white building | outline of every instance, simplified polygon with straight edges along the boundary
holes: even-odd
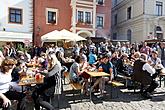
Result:
[[[162,39],[165,37],[163,36],[165,33],[165,0],[112,0],[112,28],[111,26],[112,32],[112,39],[115,40],[128,40],[134,42],[136,41],[137,42],[143,41],[147,39]]]
[[[26,42],[26,43],[30,41],[30,42],[32,41],[33,21],[33,0],[0,0],[0,39],[1,43],[6,41],[19,42]]]

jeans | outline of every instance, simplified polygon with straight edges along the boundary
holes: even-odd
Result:
[[[32,97],[34,101],[35,106],[35,110],[40,110],[40,106],[46,108],[48,110],[55,110],[55,108],[51,105],[49,100],[50,100],[51,97],[50,97],[43,95],[39,95],[35,92],[33,92]]]
[[[49,101],[51,97],[54,93],[55,86],[56,84],[56,80],[55,76],[51,76],[44,79],[44,84],[39,85],[35,90],[32,95],[33,101],[34,99],[35,108],[36,110],[40,110],[40,106],[41,106],[47,109],[48,110],[54,110],[54,108],[49,102]]]

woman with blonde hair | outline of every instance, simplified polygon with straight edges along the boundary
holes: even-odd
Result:
[[[5,58],[2,63],[1,65],[0,78],[0,102],[2,102],[2,107],[4,110],[9,108],[10,104],[11,106],[11,101],[9,100],[18,100],[17,110],[25,110],[25,102],[21,99],[23,99],[25,95],[21,93],[14,91],[9,90],[10,86],[10,83],[12,79],[11,74],[13,70],[14,66],[15,68],[16,61],[13,59],[9,58]]]
[[[58,61],[54,52],[49,52],[48,57],[47,55],[48,61],[48,71],[44,78],[44,84],[43,84],[36,89],[33,93],[32,96],[34,100],[35,105],[35,109],[38,110],[40,110],[40,106],[41,106],[47,109],[48,110],[54,110],[54,108],[49,102],[50,97],[55,94],[61,94],[61,65],[59,61]]]

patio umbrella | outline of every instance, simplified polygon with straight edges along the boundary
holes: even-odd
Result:
[[[67,40],[74,41],[79,41],[86,40],[86,39],[74,33],[64,29],[60,31],[61,34],[63,38],[67,38]]]
[[[58,30],[54,30],[54,31],[48,33],[42,36],[41,37],[41,41],[44,42],[51,42],[63,40],[70,40],[70,37],[69,39],[66,35],[66,37],[61,34]]]

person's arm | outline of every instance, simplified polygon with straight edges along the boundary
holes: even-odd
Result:
[[[151,75],[155,74],[155,72],[156,72],[154,68],[147,63],[145,64],[144,64],[142,69],[145,71],[145,70],[151,74],[153,74]]]
[[[0,97],[3,101],[3,107],[9,107],[7,106],[11,105],[11,101],[2,93],[0,93]]]

